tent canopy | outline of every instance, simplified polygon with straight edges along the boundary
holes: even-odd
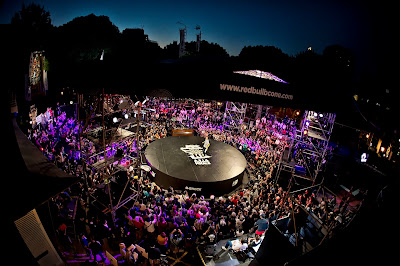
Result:
[[[297,256],[297,250],[289,241],[289,239],[280,233],[276,226],[271,223],[267,231],[266,231],[264,239],[255,257],[257,261],[261,264],[270,265],[282,265],[286,262],[290,261]]]
[[[7,177],[5,183],[7,190],[12,191],[8,199],[9,214],[15,219],[20,217],[78,181],[78,178],[67,174],[58,168],[43,155],[41,151],[32,144],[18,126],[15,118],[9,118],[6,124],[8,129],[7,144],[7,148],[6,152],[10,154],[7,159],[6,166],[12,169],[10,176]]]

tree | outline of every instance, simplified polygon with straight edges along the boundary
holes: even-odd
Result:
[[[109,57],[120,36],[119,29],[113,24],[107,16],[97,16],[93,14],[89,14],[88,16],[75,17],[73,20],[57,28],[57,47],[60,47],[65,55],[67,55],[67,59],[76,62],[98,60],[100,54],[105,49]]]
[[[229,57],[229,55],[225,49],[217,43],[212,43],[214,42],[209,43],[208,41],[202,40],[200,46],[200,55],[209,56],[214,56]],[[193,42],[194,44],[195,46],[195,42]]]
[[[241,63],[249,69],[258,69],[270,72],[285,80],[289,80],[288,74],[288,70],[291,68],[292,58],[288,55],[282,52],[282,50],[278,48],[273,46],[268,46],[259,45],[255,46],[244,46],[239,54],[239,59]]]
[[[177,42],[178,41],[173,41],[173,42],[165,46],[163,50],[163,55],[165,58],[172,59],[177,59],[179,56],[179,46]]]
[[[24,56],[35,50],[45,50],[48,46],[51,35],[53,28],[51,21],[50,12],[45,10],[43,6],[38,5],[34,3],[32,3],[27,6],[23,3],[21,10],[15,13],[11,20],[11,25],[15,27],[15,31],[25,40],[24,49]]]
[[[36,31],[36,32],[48,29],[52,27],[51,21],[50,12],[45,10],[43,6],[38,5],[34,3],[30,3],[27,7],[23,2],[21,11],[15,13],[11,20],[11,24],[21,26],[27,29]]]
[[[323,52],[323,56],[331,73],[331,75],[336,77],[336,80],[343,82],[350,82],[354,75],[354,56],[352,52],[348,49],[340,45],[332,45],[326,47]]]
[[[7,40],[7,52],[3,56],[8,63],[7,68],[13,70],[13,74],[19,77],[24,75],[27,71],[31,52],[44,50],[47,51],[51,46],[51,39],[54,28],[51,22],[50,12],[44,9],[44,7],[37,4],[32,3],[28,5],[22,4],[21,10],[15,13],[12,18],[9,26],[10,30],[8,36],[2,36],[4,40]],[[51,59],[48,60],[52,63]]]

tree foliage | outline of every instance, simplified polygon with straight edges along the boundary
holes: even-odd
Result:
[[[20,26],[38,31],[45,29],[52,26],[51,21],[50,12],[45,10],[44,7],[34,3],[32,3],[27,6],[23,3],[21,11],[15,13],[11,20],[11,24]]]
[[[33,3],[28,5],[22,5],[22,9],[13,16],[11,22],[19,31],[16,35],[21,36],[22,55],[25,59],[19,61],[24,62],[28,60],[30,52],[41,49],[46,51],[46,57],[51,65],[52,76],[56,76],[54,80],[83,79],[96,79],[104,73],[108,75],[127,73],[141,71],[151,63],[164,59],[178,59],[179,46],[176,41],[168,45],[163,49],[155,42],[149,40],[143,29],[126,29],[122,32],[110,21],[109,17],[90,14],[86,16],[77,17],[65,24],[58,27],[52,27],[50,13],[42,6]],[[277,47],[258,45],[256,46],[244,46],[238,57],[230,61],[241,69],[258,69],[270,72],[286,81],[301,87],[313,88],[318,91],[322,83],[327,80],[334,80],[330,84],[337,87],[346,82],[352,74],[349,64],[350,52],[342,47],[336,46],[327,47],[322,55],[316,53],[312,51],[304,51],[295,56],[290,56]],[[196,52],[196,41],[186,42],[186,57],[229,57],[227,51],[217,43],[202,40],[200,46],[200,52]],[[98,60],[104,50],[104,61]],[[355,65],[351,61],[351,66]]]

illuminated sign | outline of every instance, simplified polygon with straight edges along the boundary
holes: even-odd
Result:
[[[234,181],[233,180],[232,187],[233,187],[238,184],[238,179]]]
[[[362,153],[361,158],[361,162],[367,162],[368,156],[366,153]]]

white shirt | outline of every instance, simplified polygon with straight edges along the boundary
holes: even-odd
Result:
[[[155,230],[155,220],[149,222],[147,221],[145,221],[145,225],[146,229],[149,233],[153,233]]]
[[[209,139],[205,139],[203,147],[208,148],[210,145]]]
[[[246,243],[240,244],[242,243],[238,240],[233,240],[232,243],[232,249],[236,251],[242,251],[247,249],[248,245]]]

